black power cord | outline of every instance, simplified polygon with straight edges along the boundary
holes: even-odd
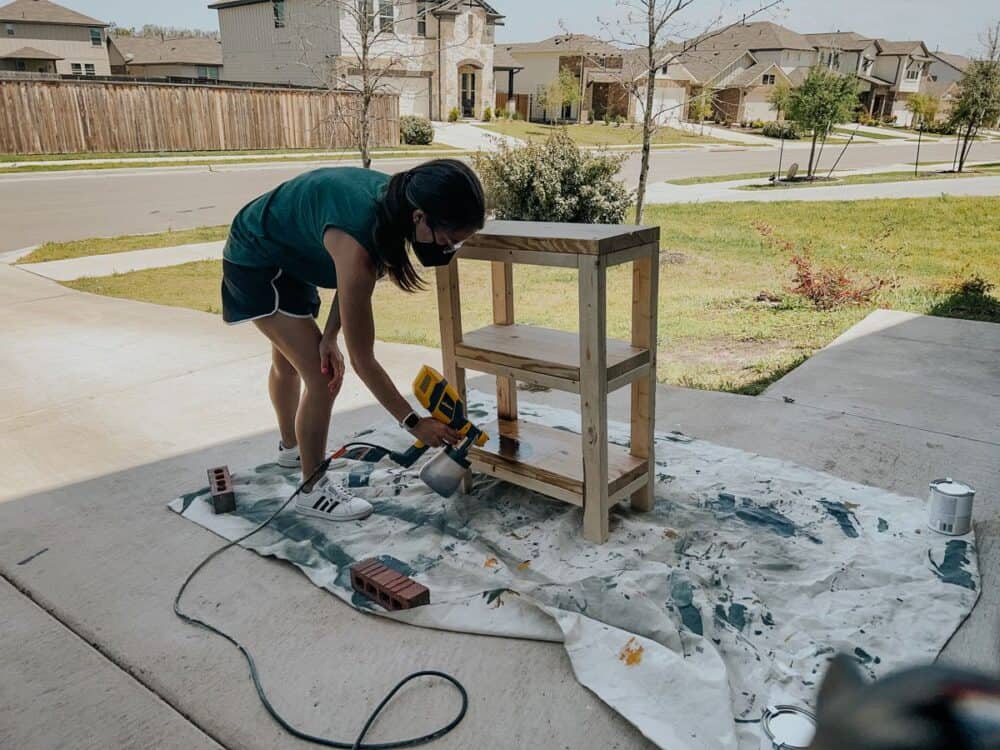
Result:
[[[422,670],[409,675],[395,685],[372,712],[354,742],[344,742],[309,734],[291,725],[270,702],[261,683],[260,676],[251,652],[233,637],[213,625],[180,610],[180,601],[187,587],[196,576],[212,559],[262,530],[288,506],[302,490],[304,486],[327,470],[332,460],[332,456],[325,459],[315,471],[297,487],[287,500],[264,521],[249,532],[214,551],[198,564],[185,579],[175,597],[173,608],[176,615],[186,623],[200,627],[227,640],[242,653],[250,669],[250,675],[262,705],[279,725],[290,734],[300,739],[323,746],[351,750],[387,750],[419,746],[443,737],[458,725],[466,715],[468,704],[468,696],[464,687],[457,679],[446,673],[434,670]],[[453,720],[436,731],[414,738],[381,743],[371,743],[363,744],[363,740],[376,719],[394,696],[405,684],[420,677],[437,677],[447,681],[455,687],[461,698],[461,708]],[[372,445],[360,443],[348,443],[344,448],[360,445]]]

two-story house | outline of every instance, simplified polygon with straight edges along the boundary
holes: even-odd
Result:
[[[217,39],[205,37],[166,38],[152,37],[112,36],[107,40],[112,73],[147,78],[172,77],[215,81],[221,79],[222,59],[221,43]]]
[[[0,71],[12,71],[30,73],[54,73],[70,75],[105,76],[111,73],[109,59],[105,45],[107,24],[47,0],[16,0],[0,7]]]
[[[301,84],[310,86],[347,87],[359,84],[363,57],[369,70],[379,70],[380,90],[399,94],[399,114],[415,114],[443,120],[454,107],[466,117],[478,117],[494,103],[493,51],[495,27],[504,17],[483,0],[224,0],[209,5],[218,11],[222,45],[222,60],[227,80]],[[359,12],[367,14],[369,34],[361,34]]]

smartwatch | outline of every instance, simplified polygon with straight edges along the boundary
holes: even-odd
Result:
[[[415,428],[420,422],[420,416],[414,411],[412,411],[398,423],[401,428],[409,431]]]

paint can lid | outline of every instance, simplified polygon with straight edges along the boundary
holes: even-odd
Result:
[[[803,750],[808,747],[814,737],[816,724],[814,715],[805,708],[789,705],[775,705],[764,708],[761,725],[766,735],[771,741],[774,748],[784,750]]]
[[[930,483],[930,488],[937,491],[950,496],[961,496],[975,494],[975,490],[966,483],[948,478],[939,479],[935,480]]]

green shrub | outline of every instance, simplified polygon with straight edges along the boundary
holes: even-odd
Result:
[[[453,107],[449,112],[448,117],[448,122],[457,122],[460,118],[460,111],[457,107]]]
[[[483,112],[482,121],[487,122],[491,121],[493,118],[493,111],[491,107],[486,107]]]
[[[482,179],[492,208],[499,219],[594,223],[621,223],[633,199],[632,193],[615,177],[626,156],[584,150],[562,129],[554,132],[544,141],[531,141],[527,145],[510,147],[507,142],[501,142],[495,152],[479,152],[473,158],[474,166]]]
[[[937,122],[924,124],[924,132],[935,134],[948,135],[954,135],[956,131],[955,125],[947,121],[939,121]]]
[[[788,122],[780,122],[772,121],[763,124],[762,131],[762,135],[774,138],[782,138],[790,140],[800,139],[800,135],[794,123]]]
[[[755,119],[750,124],[751,129],[760,129],[765,126],[765,122],[759,119]]]
[[[620,127],[625,120],[625,118],[620,114],[616,114],[613,119],[614,127]]]
[[[420,116],[404,115],[400,117],[400,133],[402,143],[408,145],[427,145],[432,143],[434,134],[431,122],[427,118]]]
[[[520,112],[516,111],[512,114],[512,119],[518,121],[524,120],[524,117]]]

